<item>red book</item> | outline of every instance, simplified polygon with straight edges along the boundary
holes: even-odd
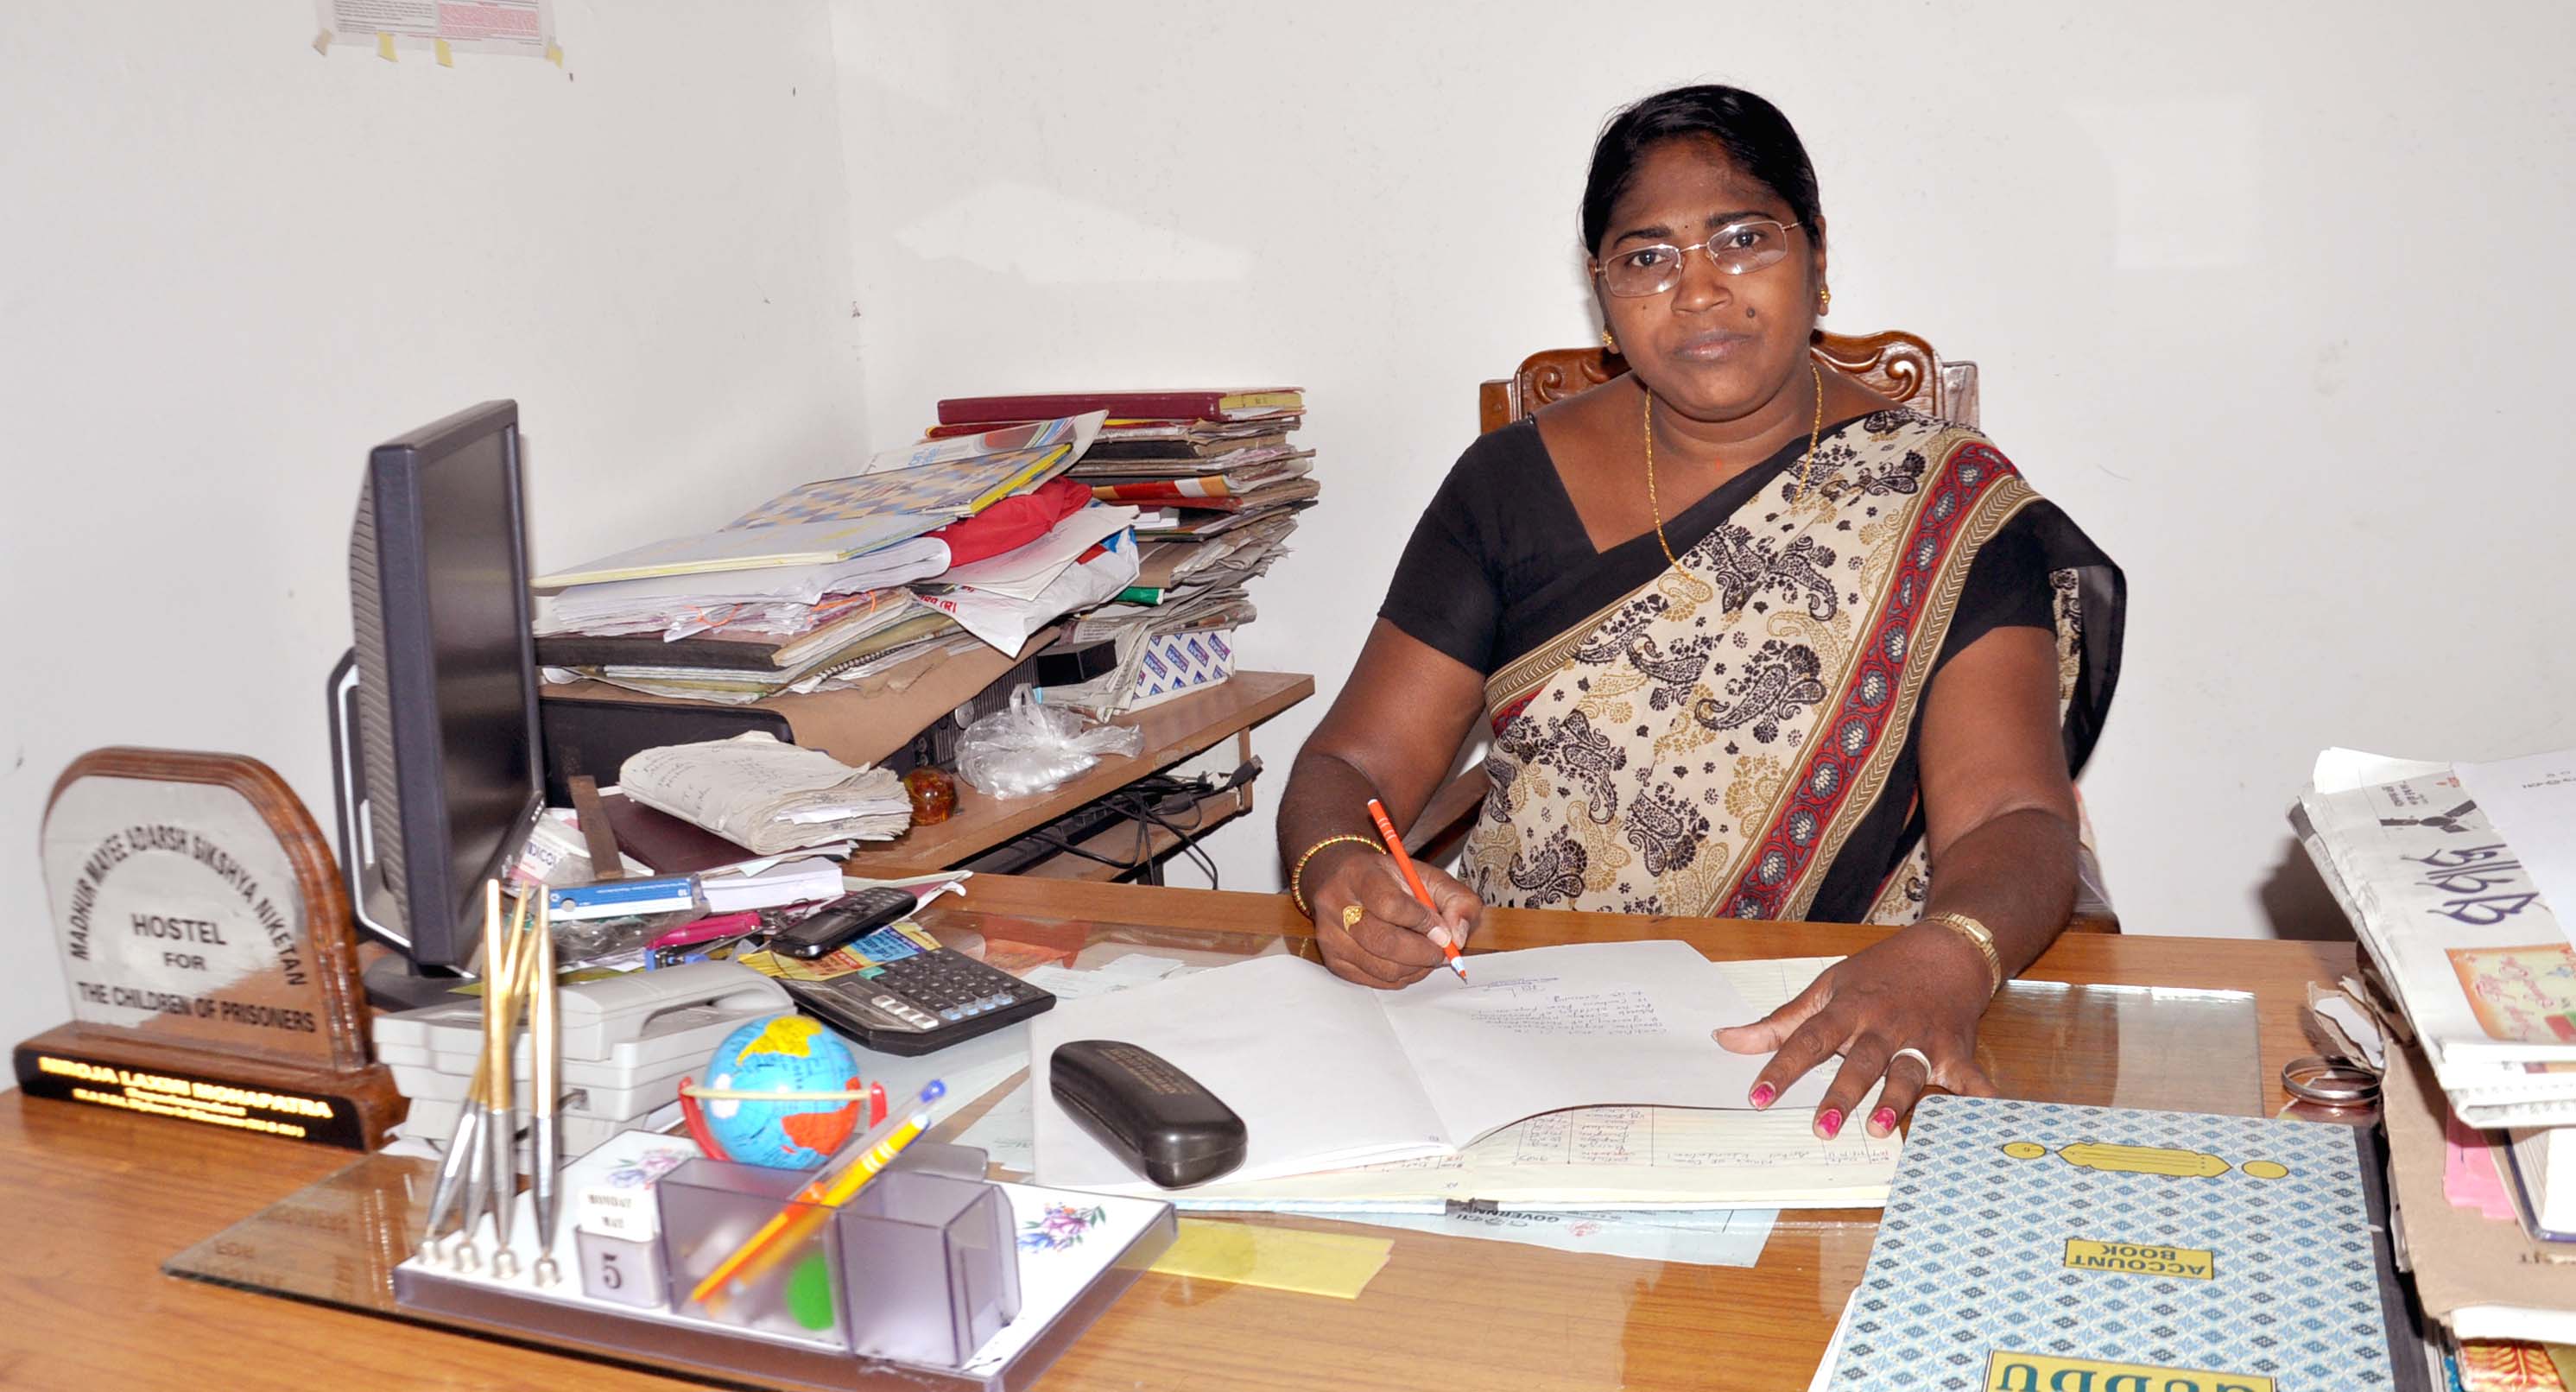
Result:
[[[1240,390],[1195,389],[1155,391],[1072,393],[943,399],[938,405],[938,419],[942,425],[1051,419],[1105,410],[1113,419],[1228,420],[1303,409],[1301,388],[1261,388]]]

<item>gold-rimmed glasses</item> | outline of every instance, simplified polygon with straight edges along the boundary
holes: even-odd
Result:
[[[1665,293],[1679,283],[1685,258],[1691,251],[1704,250],[1721,273],[1740,276],[1776,263],[1789,254],[1789,231],[1800,224],[1767,219],[1750,219],[1731,223],[1712,233],[1705,241],[1684,247],[1661,244],[1625,250],[1593,263],[1609,293],[1626,298]]]

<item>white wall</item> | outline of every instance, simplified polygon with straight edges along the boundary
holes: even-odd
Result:
[[[1294,380],[1310,388],[1327,496],[1260,595],[1247,656],[1339,685],[1413,517],[1473,428],[1473,387],[1531,350],[1591,336],[1572,225],[1589,140],[1615,104],[1678,80],[1731,79],[1778,99],[1811,141],[1833,227],[1837,328],[1908,327],[1983,365],[1989,429],[2131,572],[2129,675],[2087,788],[2123,911],[2137,930],[2239,934],[2314,927],[2316,906],[2269,884],[2286,848],[2279,811],[2322,743],[2468,757],[2576,743],[2564,537],[2576,494],[2557,429],[2576,98],[2556,75],[2576,14],[2541,3],[2446,13],[2389,5],[1665,7],[1574,19],[1562,4],[925,6],[866,0],[561,0],[570,76],[530,61],[310,52],[310,5],[129,4],[113,33],[79,0],[19,0],[0,38],[0,573],[19,623],[0,681],[0,889],[16,963],[0,974],[0,1038],[18,1038],[67,1011],[40,927],[35,828],[51,778],[82,749],[132,742],[257,754],[328,812],[320,680],[347,640],[343,538],[368,444],[490,395],[522,401],[539,564],[724,512],[914,430],[938,396],[1009,388]],[[1263,817],[1216,838],[1229,886],[1276,883]],[[1268,726],[1259,745],[1278,776],[1322,703]]]
[[[783,483],[829,473],[863,430],[828,17],[821,0],[728,6],[714,28],[707,3],[559,0],[567,67],[461,53],[450,70],[409,51],[391,66],[365,51],[314,52],[311,0],[149,0],[103,12],[85,0],[16,0],[0,31],[0,581],[14,614],[0,677],[0,1043],[67,1018],[37,867],[38,818],[51,781],[79,751],[116,742],[251,753],[280,770],[325,823],[331,814],[322,679],[348,641],[345,544],[364,452],[377,441],[487,397],[518,398],[527,442],[532,539],[539,564],[574,562],[635,530],[668,530],[757,501]]]
[[[2133,594],[2125,681],[2085,789],[2131,931],[2244,935],[2325,930],[2298,872],[2267,888],[2289,847],[2281,812],[2325,743],[2465,759],[2576,743],[2566,538],[2576,499],[2562,435],[2576,96],[2561,79],[2576,9],[2541,3],[2445,9],[2393,4],[2074,6],[2056,4],[1569,7],[1561,2],[1244,5],[938,6],[835,0],[871,422],[884,440],[927,421],[937,396],[1022,388],[1294,382],[1307,386],[1325,496],[1268,582],[1243,649],[1254,665],[1313,671],[1327,700],[1346,673],[1412,520],[1474,428],[1474,387],[1536,348],[1586,342],[1595,330],[1577,260],[1575,212],[1591,139],[1614,106],[1683,80],[1730,80],[1777,100],[1811,145],[1832,230],[1836,329],[1910,328],[1983,367],[1986,428],[2128,570]],[[1266,817],[1216,837],[1228,886],[1276,885]],[[1258,743],[1275,777],[1321,711],[1320,700],[1271,724]]]

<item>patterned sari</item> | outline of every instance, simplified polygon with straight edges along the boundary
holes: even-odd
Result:
[[[1797,461],[1695,540],[1672,534],[1679,565],[1603,602],[1588,617],[1495,671],[1487,682],[1491,785],[1464,854],[1464,879],[1489,904],[1693,916],[1912,921],[1929,882],[1911,761],[1921,705],[1979,549],[2016,516],[2032,509],[2051,584],[2069,768],[2081,769],[2116,684],[2123,596],[2120,572],[1979,433],[1903,409],[1851,421],[1816,451],[1805,496],[1794,503]]]

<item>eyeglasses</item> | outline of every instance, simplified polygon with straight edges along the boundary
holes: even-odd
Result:
[[[1789,254],[1789,230],[1800,225],[1764,219],[1732,223],[1718,230],[1705,241],[1685,248],[1664,244],[1632,249],[1594,263],[1608,293],[1626,298],[1662,294],[1679,284],[1685,259],[1691,251],[1704,249],[1720,273],[1739,276],[1775,264]]]

